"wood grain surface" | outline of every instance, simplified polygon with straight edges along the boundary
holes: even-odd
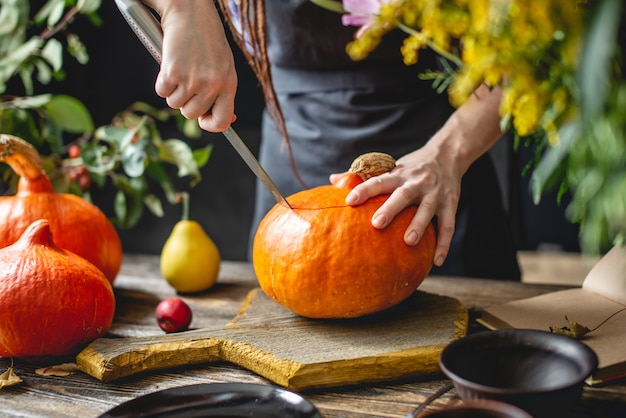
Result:
[[[160,336],[113,338],[100,338],[91,344],[78,355],[76,360],[81,370],[100,380],[109,381],[141,372],[223,360],[251,370],[277,384],[295,390],[352,385],[411,377],[423,377],[440,371],[438,361],[440,353],[447,344],[465,335],[468,324],[468,312],[458,301],[452,298],[419,291],[407,300],[395,307],[379,314],[345,320],[317,320],[300,317],[272,301],[259,288],[250,292],[240,313],[222,329],[202,329]]]
[[[65,377],[41,376],[34,371],[40,366],[0,357],[0,372],[13,365],[15,372],[24,380],[21,385],[0,389],[0,417],[50,418],[75,417],[93,418],[118,405],[142,395],[169,388],[199,383],[243,382],[273,384],[267,379],[251,371],[228,362],[216,362],[178,367],[131,376],[106,383],[80,372]],[[366,418],[385,417],[402,418],[448,382],[445,376],[438,374],[422,378],[410,378],[384,383],[366,384],[338,389],[319,389],[302,391],[303,395],[317,407],[325,418]],[[156,256],[125,255],[122,271],[114,286],[118,305],[111,336],[164,336],[154,318],[154,310],[159,300],[176,295],[161,277]],[[223,262],[219,282],[214,288],[200,294],[182,296],[194,311],[193,328],[222,329],[239,313],[249,292],[257,287],[251,264],[239,262]],[[452,297],[460,301],[470,312],[470,333],[481,328],[472,321],[478,310],[492,304],[505,302],[566,288],[562,286],[533,285],[511,282],[445,277],[429,277],[420,287],[421,291]],[[582,418],[600,417],[621,418],[626,417],[626,383],[618,383],[598,388],[585,388],[579,405],[573,410],[564,411],[563,417]],[[454,389],[433,402],[425,411],[432,412],[461,402]]]

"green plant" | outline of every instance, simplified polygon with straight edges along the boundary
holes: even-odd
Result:
[[[24,0],[0,0],[0,132],[15,135],[31,143],[42,156],[44,166],[57,192],[71,192],[90,200],[94,184],[101,188],[110,183],[116,190],[112,220],[118,227],[132,227],[138,222],[146,208],[158,217],[163,215],[162,201],[153,190],[155,184],[161,188],[170,203],[175,203],[177,193],[167,167],[171,164],[177,171],[178,177],[190,177],[190,188],[201,181],[200,169],[209,161],[212,145],[192,149],[184,140],[173,138],[163,139],[159,131],[167,124],[174,124],[186,138],[198,138],[201,132],[197,122],[187,120],[176,110],[155,108],[145,103],[137,102],[113,116],[110,125],[95,127],[89,111],[81,101],[69,95],[36,92],[51,83],[65,79],[64,61],[68,56],[85,65],[89,59],[86,48],[78,35],[70,30],[71,24],[79,19],[87,19],[96,27],[102,22],[97,14],[101,0],[47,0],[39,10],[31,10],[31,2]],[[14,189],[18,177],[7,167],[0,167],[0,181]]]
[[[384,35],[393,30],[401,30],[407,34],[400,51],[407,66],[416,63],[423,48],[430,48],[451,63],[442,69],[433,69],[420,76],[432,80],[437,91],[447,93],[455,106],[462,104],[480,84],[502,87],[503,95],[500,111],[502,128],[514,134],[517,147],[528,146],[536,156],[525,170],[531,173],[531,192],[536,203],[548,191],[558,188],[560,200],[566,191],[573,196],[565,212],[571,221],[580,224],[580,244],[584,252],[599,253],[614,245],[626,245],[626,95],[624,45],[626,34],[626,8],[622,0],[548,0],[537,2],[518,0],[499,1],[489,0],[375,0],[359,2],[346,0],[310,0],[322,7],[341,13],[344,24],[359,27],[352,42],[347,47],[348,54],[355,60],[363,59],[376,49]]]

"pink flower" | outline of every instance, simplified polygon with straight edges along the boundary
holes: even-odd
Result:
[[[342,15],[342,22],[344,26],[360,26],[360,27],[356,35],[357,39],[361,34],[367,30],[370,25],[374,22],[376,15],[378,15],[381,7],[385,4],[390,2],[392,0],[343,0],[343,7],[349,14]]]

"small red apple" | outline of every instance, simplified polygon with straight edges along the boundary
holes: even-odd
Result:
[[[192,318],[192,311],[188,304],[180,298],[170,298],[160,302],[157,306],[155,313],[157,322],[161,329],[167,333],[177,332],[186,330],[191,322]]]

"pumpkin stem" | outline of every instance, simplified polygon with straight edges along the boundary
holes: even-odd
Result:
[[[38,152],[31,144],[20,138],[12,135],[4,134],[0,134],[0,161],[6,162],[19,176],[29,179],[36,179],[42,174],[43,170],[42,162]]]
[[[19,242],[25,245],[29,245],[30,246],[35,245],[54,246],[52,238],[52,234],[50,228],[49,221],[46,219],[39,219],[30,224],[28,227],[23,233],[18,241]]]
[[[354,160],[349,170],[351,172],[359,176],[364,182],[368,179],[391,171],[396,166],[394,158],[387,154],[379,152],[369,152],[371,153],[362,154]]]

